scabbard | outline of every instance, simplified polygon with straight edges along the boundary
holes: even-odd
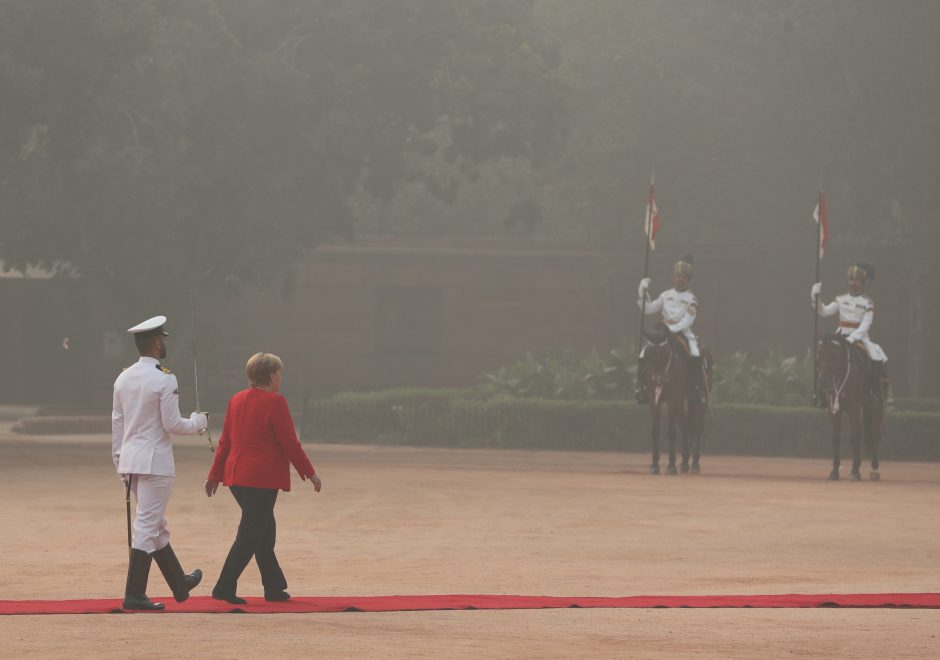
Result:
[[[128,475],[125,485],[126,521],[127,527],[127,544],[129,553],[131,552],[132,544],[132,532],[131,509],[130,492],[131,494],[131,483],[132,475]]]

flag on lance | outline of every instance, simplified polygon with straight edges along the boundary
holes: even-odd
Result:
[[[818,245],[819,257],[822,258],[829,234],[827,219],[827,209],[825,193],[820,191],[819,196],[819,200],[813,212],[813,219],[819,226],[818,231],[819,241]]]
[[[652,176],[651,181],[646,208],[645,223],[645,231],[649,244],[650,249],[655,249],[655,239],[659,229],[660,223],[660,219],[655,199],[654,180]]]

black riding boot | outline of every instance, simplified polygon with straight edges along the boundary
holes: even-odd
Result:
[[[708,397],[705,372],[703,360],[701,356],[694,356],[691,358],[692,370],[692,380],[695,390],[695,396],[699,404],[706,404],[708,401]]]
[[[153,602],[145,593],[148,581],[152,555],[138,549],[131,549],[123,609],[128,610],[164,610],[164,604]]]
[[[646,375],[645,358],[641,356],[637,358],[637,377],[635,394],[637,404],[648,404],[648,396],[646,380]]]
[[[873,361],[871,363],[870,392],[873,397],[881,399],[883,395],[886,400],[887,396],[887,391],[888,383],[883,362]]]
[[[201,582],[202,572],[198,569],[194,570],[192,574],[186,575],[171,547],[168,543],[165,547],[152,554],[161,571],[177,602],[183,602],[189,598],[189,592]]]

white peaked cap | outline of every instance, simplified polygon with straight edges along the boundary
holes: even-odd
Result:
[[[154,331],[161,330],[163,335],[167,335],[166,331],[161,328],[166,323],[167,319],[165,316],[155,316],[132,327],[127,329],[127,333],[136,334]]]

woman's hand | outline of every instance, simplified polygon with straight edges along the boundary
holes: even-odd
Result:
[[[216,493],[219,485],[219,481],[207,480],[206,481],[204,486],[207,497],[210,497]]]
[[[316,492],[320,492],[322,486],[322,482],[320,478],[315,474],[311,478],[311,482]]]

